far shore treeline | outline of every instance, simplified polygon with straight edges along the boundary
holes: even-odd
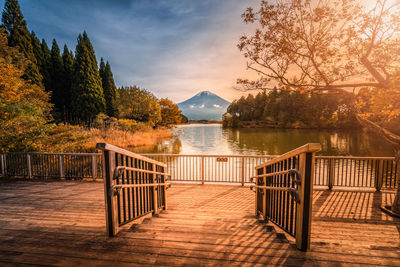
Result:
[[[317,92],[302,92],[285,88],[278,89],[276,88],[270,91],[259,92],[255,97],[251,93],[246,97],[241,98],[232,102],[223,118],[223,127],[262,127],[285,128],[360,128],[355,115],[356,111],[354,95],[349,92],[349,94],[332,92],[325,93]]]
[[[154,143],[156,138],[171,135],[164,131],[152,129],[179,123],[185,119],[176,104],[168,99],[158,99],[150,92],[135,86],[116,88],[110,63],[102,58],[98,64],[93,45],[85,31],[77,36],[77,44],[73,53],[65,44],[62,51],[54,38],[50,48],[44,39],[40,40],[33,31],[29,31],[25,20],[17,0],[6,0],[2,14],[2,23],[0,30],[0,152],[13,151],[71,151],[76,152],[93,150],[95,140],[106,140],[125,147]],[[126,136],[145,131],[155,131],[145,136]]]

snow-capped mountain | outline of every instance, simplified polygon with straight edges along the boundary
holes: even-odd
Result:
[[[197,94],[191,98],[182,102],[177,104],[180,109],[182,110],[182,114],[188,117],[189,120],[222,120],[222,115],[226,112],[227,108],[231,103],[209,91],[204,91]]]

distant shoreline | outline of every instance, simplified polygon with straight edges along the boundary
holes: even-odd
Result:
[[[222,121],[215,121],[209,120],[211,121],[205,120],[190,120],[186,123],[182,123],[185,124],[222,124]]]
[[[226,128],[259,128],[280,129],[359,129],[361,128],[359,124],[357,123],[353,125],[350,127],[343,127],[325,126],[325,127],[313,125],[305,125],[307,124],[296,122],[298,123],[292,123],[284,126],[274,122],[256,121],[244,121],[240,122],[234,127],[226,125],[222,125]]]

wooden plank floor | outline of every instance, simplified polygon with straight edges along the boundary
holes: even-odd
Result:
[[[0,181],[0,266],[29,265],[73,266],[82,265],[88,266],[151,265],[230,265],[244,266],[251,265],[320,266],[343,265],[385,265],[400,266],[400,220],[388,217],[378,209],[380,205],[391,202],[394,195],[390,193],[315,191],[311,251],[304,253],[296,250],[293,239],[285,234],[276,226],[258,221],[253,215],[254,209],[254,194],[247,188],[231,186],[173,184],[169,191],[169,210],[133,226],[119,234],[116,238],[106,238],[103,192],[103,184],[94,182],[80,182]]]

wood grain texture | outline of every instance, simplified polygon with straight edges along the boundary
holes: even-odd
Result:
[[[96,182],[82,182],[60,181],[55,182],[35,181],[0,181],[0,266],[26,265],[73,266],[126,266],[147,265],[174,266],[187,265],[250,266],[283,265],[288,266],[377,265],[400,266],[400,220],[389,217],[379,210],[379,206],[392,201],[395,194],[388,192],[367,192],[315,191],[313,197],[313,220],[310,252],[305,253],[297,250],[294,239],[272,224],[257,220],[254,216],[254,193],[245,187],[206,185],[195,185],[173,184],[168,193],[169,209],[149,218],[143,218],[140,224],[134,224],[121,231],[117,237],[110,238],[106,236],[103,184]]]

